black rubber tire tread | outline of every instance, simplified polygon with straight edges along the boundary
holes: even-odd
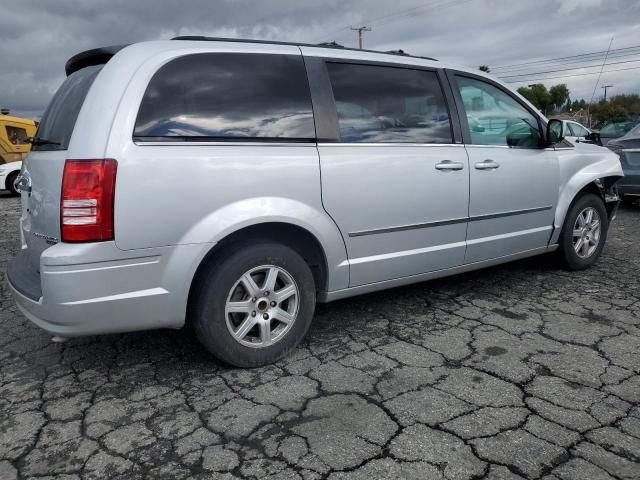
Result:
[[[15,189],[14,183],[20,171],[16,171],[9,174],[6,179],[6,185],[7,189],[13,197],[14,196],[18,196],[19,192]]]
[[[194,291],[193,308],[190,313],[190,321],[197,338],[209,352],[224,362],[237,367],[249,368],[261,366],[272,363],[283,357],[300,343],[311,325],[316,303],[316,290],[311,270],[303,258],[294,250],[284,245],[266,240],[256,240],[226,249],[223,255],[206,266],[199,279]],[[224,313],[226,298],[234,284],[246,271],[261,265],[275,265],[283,268],[294,278],[300,293],[298,315],[293,325],[285,336],[269,347],[253,348],[242,345],[233,338],[227,327]]]
[[[584,193],[575,199],[568,210],[559,239],[559,247],[558,251],[562,262],[565,268],[572,271],[583,270],[590,267],[596,263],[601,254],[607,239],[608,227],[608,218],[606,209],[603,200],[597,195],[590,193]],[[600,217],[601,225],[601,233],[600,242],[595,252],[589,258],[582,258],[577,255],[573,247],[573,241],[572,236],[573,230],[573,226],[579,213],[587,207],[592,207],[596,209]]]

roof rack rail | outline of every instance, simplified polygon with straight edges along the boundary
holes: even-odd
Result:
[[[340,48],[345,48],[345,46],[337,43],[338,42],[332,41],[330,42],[322,42],[317,44],[317,46],[325,47]]]
[[[414,58],[418,58],[433,61],[437,61],[437,59],[431,57],[410,55],[401,50],[393,50],[388,52],[372,50],[361,49],[346,47],[335,42],[335,41],[316,44],[311,44],[295,42],[289,42],[266,40],[231,38],[218,37],[196,36],[178,36],[171,39],[172,40],[199,41],[213,41],[228,42],[251,43],[266,44],[285,45],[311,47],[330,48],[371,53],[381,53],[385,54],[406,56]]]

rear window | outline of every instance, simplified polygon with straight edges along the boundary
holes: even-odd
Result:
[[[310,95],[302,56],[291,55],[259,54],[211,53],[190,55],[178,58],[161,67],[151,80],[142,100],[135,126],[134,138],[139,141],[157,140],[162,141],[255,140],[284,139],[298,141],[309,141],[315,139],[315,132]]]
[[[36,133],[36,138],[56,143],[40,144],[33,145],[32,150],[44,151],[59,150],[67,150],[72,133],[80,110],[88,92],[96,77],[104,65],[86,67],[68,76],[54,96],[42,117]]]

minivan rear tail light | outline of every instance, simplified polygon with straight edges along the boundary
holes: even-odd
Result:
[[[108,241],[114,239],[113,213],[117,162],[113,159],[92,159],[90,160],[66,160],[63,173],[60,212],[60,223],[62,242],[89,242]]]

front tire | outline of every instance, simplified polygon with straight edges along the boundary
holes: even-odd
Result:
[[[10,193],[13,196],[18,196],[19,194],[15,186],[15,183],[18,176],[19,172],[16,171],[9,174],[6,179],[6,188]]]
[[[575,200],[567,213],[559,241],[559,252],[565,267],[571,270],[581,270],[591,267],[599,258],[604,247],[608,230],[608,218],[604,203],[597,195],[588,193],[582,195]]]
[[[315,307],[315,285],[312,273],[306,262],[297,252],[286,246],[268,241],[255,241],[225,252],[207,266],[198,281],[194,295],[191,321],[199,341],[215,356],[226,363],[240,367],[256,367],[275,362],[297,346],[305,335],[311,323]]]

